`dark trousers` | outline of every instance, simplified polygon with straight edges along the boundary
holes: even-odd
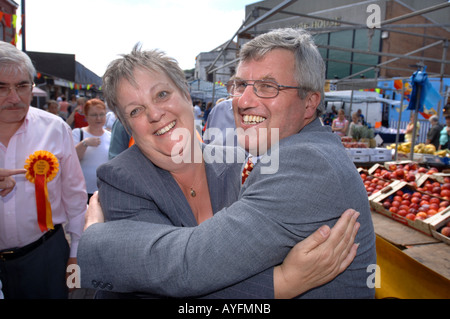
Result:
[[[0,277],[3,287],[2,289],[5,299],[64,299],[68,298],[68,289],[66,283],[66,271],[70,250],[62,227],[60,227],[48,240],[44,241],[41,245],[25,255],[16,259],[4,261],[0,261]]]

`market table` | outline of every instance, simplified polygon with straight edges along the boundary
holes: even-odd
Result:
[[[422,233],[376,212],[372,211],[372,218],[376,234],[377,256],[377,264],[380,268],[380,277],[379,288],[376,288],[376,298],[380,299],[387,298],[414,299],[450,299],[450,245]]]

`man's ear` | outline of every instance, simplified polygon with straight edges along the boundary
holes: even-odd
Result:
[[[309,92],[306,98],[306,118],[315,116],[317,107],[319,106],[321,99],[321,94],[318,92]]]

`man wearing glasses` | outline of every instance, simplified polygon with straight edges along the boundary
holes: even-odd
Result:
[[[229,85],[239,142],[252,156],[254,164],[248,163],[244,171],[238,200],[196,227],[175,228],[170,226],[164,227],[151,223],[133,224],[133,233],[121,226],[127,222],[121,220],[98,224],[102,219],[97,203],[91,200],[88,211],[86,229],[80,244],[81,282],[88,285],[92,279],[102,278],[120,292],[135,288],[132,283],[137,282],[140,289],[155,293],[162,291],[169,296],[182,296],[200,286],[207,287],[225,277],[240,274],[250,263],[262,270],[282,262],[291,247],[311,234],[324,223],[332,227],[345,210],[352,208],[360,213],[359,221],[361,226],[355,240],[359,245],[356,257],[347,269],[330,282],[303,293],[303,298],[374,298],[374,285],[369,279],[372,274],[368,272],[376,262],[375,237],[367,195],[361,179],[353,163],[349,158],[339,138],[320,122],[319,116],[323,110],[325,67],[321,56],[308,33],[300,29],[279,29],[259,36],[244,45],[240,53],[240,60],[234,80]],[[277,172],[264,172],[268,157],[279,153],[279,166]],[[120,261],[126,258],[144,261],[146,263],[130,263],[126,270],[120,269]],[[223,277],[211,270],[223,269]],[[116,253],[126,250],[126,257]],[[146,243],[144,247],[130,242]],[[96,256],[90,264],[88,256]],[[195,265],[186,272],[186,265]],[[109,261],[99,265],[98,260]],[[115,249],[103,249],[108,246]]]
[[[309,34],[302,29],[280,29],[261,35],[244,45],[240,53],[240,62],[235,76],[228,84],[228,90],[233,99],[233,108],[239,144],[245,147],[253,164],[253,169],[241,186],[240,201],[245,201],[257,211],[264,211],[263,215],[276,221],[273,225],[263,222],[253,225],[263,233],[269,234],[273,241],[288,239],[293,233],[303,237],[308,236],[315,226],[337,219],[344,210],[352,207],[360,213],[359,221],[361,225],[355,241],[359,243],[358,253],[350,267],[331,282],[303,294],[307,298],[374,298],[374,290],[367,283],[367,267],[376,263],[375,238],[368,200],[364,193],[364,187],[354,165],[345,154],[341,141],[319,119],[324,110],[323,102],[325,65]],[[263,174],[268,162],[265,157],[273,156],[274,152],[279,154],[279,168],[275,174]],[[258,203],[255,198],[266,198],[266,203]],[[254,243],[256,251],[263,243]],[[257,133],[252,135],[249,131]]]
[[[14,181],[7,189],[0,190],[0,279],[5,299],[51,298],[67,298],[66,271],[67,265],[76,263],[76,253],[83,226],[87,198],[84,178],[75,150],[70,127],[59,117],[31,106],[33,81],[35,70],[28,56],[10,44],[0,41],[0,168],[5,177],[11,172],[20,172],[13,177]],[[64,233],[63,223],[71,238],[70,248]]]

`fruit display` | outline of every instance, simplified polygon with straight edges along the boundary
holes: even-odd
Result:
[[[410,153],[411,147],[411,142],[406,142],[398,144],[397,149],[398,152],[405,153]],[[386,148],[391,149],[395,149],[396,145],[394,142],[393,144],[386,146]]]
[[[368,148],[368,144],[363,142],[343,142],[343,146],[346,148]]]
[[[429,172],[429,170],[423,167],[420,167],[417,163],[413,162],[403,163],[405,164],[397,163],[386,163],[385,166],[387,167],[380,166],[374,171],[373,175],[376,177],[380,177],[386,180],[390,180],[392,181],[397,180],[401,180],[407,182],[413,186],[417,186],[416,181],[421,175]]]
[[[450,152],[448,149],[442,150],[436,150],[436,147],[432,144],[427,144],[421,143],[414,146],[414,153],[424,154],[428,154],[443,157],[448,156]],[[398,144],[397,151],[401,153],[409,154],[411,151],[411,142],[406,142]],[[391,149],[395,149],[396,145],[395,143],[394,143],[390,145],[385,148]]]
[[[432,144],[427,144],[421,143],[414,146],[414,153],[420,153],[429,154],[433,154],[433,156],[436,152],[436,147]]]
[[[342,142],[345,143],[352,142],[353,140],[353,138],[349,136],[342,136],[341,139]]]
[[[446,209],[450,204],[449,200],[442,200],[439,198],[420,192],[408,187],[404,187],[382,201],[383,207],[393,213],[413,221],[417,219],[420,220],[424,220]]]
[[[342,143],[345,148],[367,148],[369,147],[369,143],[361,141],[358,141],[349,136],[342,136],[341,139]]]
[[[421,192],[429,194],[433,196],[441,198],[446,200],[450,200],[450,182],[448,181],[442,184],[436,181],[433,182],[432,180],[426,180],[424,184],[420,187],[417,187],[417,190]],[[450,180],[450,177],[445,179]]]
[[[437,169],[422,167],[417,163],[410,161],[402,162],[387,162],[383,165],[377,164],[367,170],[362,168],[358,169],[367,192],[372,209],[406,225],[450,244],[450,175],[439,173]],[[439,224],[448,219],[445,225]],[[435,175],[441,174],[437,179]]]
[[[360,174],[367,192],[367,195],[370,196],[374,194],[390,184],[390,181],[382,179],[382,178],[371,175],[364,171],[363,170]]]

